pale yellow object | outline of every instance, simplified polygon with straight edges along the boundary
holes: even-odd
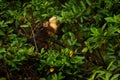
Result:
[[[50,68],[50,72],[54,72],[54,68]]]
[[[72,57],[74,52],[73,51],[72,49],[69,54],[70,57]]]
[[[58,27],[57,24],[58,22],[57,17],[54,16],[50,18],[49,21],[50,25],[49,23],[50,27],[52,27],[55,31],[56,32]]]

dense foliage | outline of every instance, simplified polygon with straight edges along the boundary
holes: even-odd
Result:
[[[0,0],[0,58],[0,80],[116,80],[120,79],[120,0],[24,0],[9,0],[11,1],[4,0]],[[34,32],[39,30],[43,23],[53,16],[56,16],[58,20],[58,33],[54,34],[48,38],[43,38],[46,39],[42,41],[38,41],[37,45],[34,46],[35,41],[31,37],[31,35],[34,39],[34,35],[43,35]],[[41,47],[37,50],[38,45]],[[41,36],[40,38],[45,37]]]

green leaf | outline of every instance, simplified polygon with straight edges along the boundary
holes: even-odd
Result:
[[[45,78],[41,78],[38,80],[47,80]]]
[[[102,77],[105,74],[105,71],[101,71],[101,70],[95,71],[94,74],[92,75],[92,77],[91,76],[92,80],[94,80],[95,79],[95,76],[96,78]],[[98,75],[97,74],[98,74]],[[97,76],[96,76],[97,75]]]
[[[108,72],[105,74],[105,80],[110,80],[110,76],[113,74]]]
[[[15,11],[11,10],[8,10],[8,13],[12,16],[16,15],[15,14]]]
[[[20,26],[21,27],[25,27],[23,28],[28,27],[30,26],[26,24],[25,24]]]
[[[52,75],[52,80],[59,80],[56,78],[58,78],[57,74],[56,73]]]
[[[74,56],[73,55],[71,62],[72,63],[77,64],[80,63],[78,64],[83,64],[84,62],[83,61],[84,57]]]
[[[1,29],[0,31],[0,36],[4,36],[5,35],[3,31]]]
[[[102,30],[104,30],[107,24],[106,22],[102,27]]]
[[[90,5],[91,5],[91,4],[90,0],[86,0],[87,4]]]
[[[117,32],[120,33],[120,29],[118,29]]]
[[[111,62],[110,63],[107,68],[107,70],[109,70],[113,64],[115,62],[113,61]]]
[[[6,52],[5,48],[0,48],[0,53]]]
[[[83,54],[84,53],[88,51],[88,48],[86,47],[82,49]]]
[[[87,8],[86,7],[85,3],[82,1],[80,1],[82,8],[83,9]]]
[[[114,21],[112,17],[108,17],[104,19],[108,22],[114,22]]]
[[[44,53],[45,52],[44,48],[42,48],[40,53]]]
[[[91,28],[90,28],[92,33],[94,33],[92,35],[96,37],[97,36],[99,35],[99,32],[97,28],[93,27]]]
[[[110,80],[118,80],[118,79],[120,76],[120,74],[115,74],[115,76],[114,74]]]
[[[8,20],[10,21],[6,21],[6,24],[10,24],[13,23],[13,20]]]
[[[62,72],[59,72],[58,75],[58,80],[63,80],[65,76],[62,75]]]
[[[72,8],[73,12],[76,13],[78,12],[75,5],[73,5]]]
[[[32,47],[28,49],[28,53],[32,53],[34,51],[34,47]]]
[[[6,78],[5,77],[1,77],[0,80],[6,80]]]
[[[107,17],[104,19],[108,22],[120,23],[120,15],[114,15],[114,17]]]

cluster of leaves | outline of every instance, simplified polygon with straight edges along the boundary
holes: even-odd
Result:
[[[10,1],[0,0],[0,11],[1,9],[0,16],[0,72],[1,77],[5,77],[9,80],[10,79],[16,79],[21,78],[19,72],[19,71],[24,72],[28,70],[22,67],[28,66],[24,64],[26,62],[31,65],[28,65],[30,68],[31,66],[35,68],[36,72],[31,68],[31,74],[26,73],[26,77],[31,77],[32,71],[35,72],[36,76],[41,80],[61,80],[65,79],[80,80],[78,79],[87,80],[116,80],[120,78],[120,59],[119,61],[120,55],[120,18],[119,10],[120,4],[120,0],[79,0],[81,1],[75,0],[67,0],[69,1],[61,0],[56,0],[52,1],[44,0],[28,0],[24,1],[22,0]],[[61,30],[62,34],[58,35],[54,35],[50,39],[46,40],[51,44],[51,48],[47,51],[42,48],[40,52],[36,52],[34,47],[28,42],[28,37],[21,35],[22,31],[24,31],[24,34],[30,36],[33,30],[40,26],[42,22],[48,20],[52,16],[56,16],[59,21],[59,26]],[[18,76],[14,77],[15,71],[18,71]],[[55,43],[56,41],[64,45],[64,46]],[[39,44],[40,45],[43,43]]]

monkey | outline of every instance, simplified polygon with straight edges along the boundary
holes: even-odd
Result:
[[[21,30],[22,28],[21,32],[21,35],[27,37],[27,42],[33,45],[33,47],[34,45],[36,50],[37,48],[37,51],[40,51],[43,47],[46,51],[49,50],[50,45],[49,45],[48,41],[51,36],[51,38],[54,37],[53,35],[57,36],[56,37],[56,39],[51,41],[51,40],[49,41],[56,44],[62,47],[65,47],[65,45],[59,42],[59,39],[61,39],[63,33],[62,32],[62,28],[64,25],[64,24],[59,22],[56,16],[54,16],[50,18],[49,17],[48,21],[44,21],[40,22],[40,24],[37,28],[36,26],[34,30],[34,27],[31,31],[30,27],[26,28],[24,28],[24,32],[22,27]],[[32,33],[33,35],[32,31],[33,29],[34,35],[33,37]],[[34,25],[31,25],[32,28]],[[58,25],[59,24],[61,25]]]
[[[48,38],[52,36],[52,35],[57,33],[58,27],[57,25],[58,23],[57,17],[54,16],[50,18],[49,21],[43,22],[43,23],[42,27],[38,28],[35,32],[34,35],[35,33],[35,38],[34,36],[36,43],[36,45],[39,51],[42,49],[40,48],[45,48],[43,49],[48,50],[49,49],[49,45],[47,39],[48,41]],[[29,39],[29,40],[35,47],[35,41],[34,43],[33,38]]]

